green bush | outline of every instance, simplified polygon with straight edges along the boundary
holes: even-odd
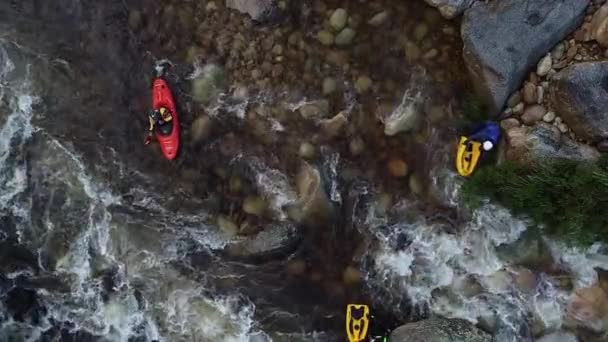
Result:
[[[479,206],[485,197],[504,205],[515,214],[528,216],[542,232],[565,241],[571,244],[588,245],[596,241],[608,242],[608,217],[606,213],[608,206],[608,158],[604,157],[596,163],[584,162],[585,163],[564,160],[539,162],[534,164],[524,164],[512,162],[481,168],[463,185],[462,194],[464,202],[474,208]]]

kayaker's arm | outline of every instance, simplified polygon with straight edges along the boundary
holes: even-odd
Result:
[[[151,117],[149,115],[149,126],[148,133],[144,141],[144,144],[147,145],[151,143],[152,138],[155,124],[155,120]]]

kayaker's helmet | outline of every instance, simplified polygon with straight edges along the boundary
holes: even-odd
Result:
[[[151,112],[151,118],[155,121],[159,120],[161,116],[160,111],[157,109],[156,109]]]
[[[483,144],[483,149],[486,151],[490,151],[493,147],[493,143],[490,141],[485,141]]]
[[[161,107],[160,110],[160,115],[164,117],[167,111],[165,107]]]

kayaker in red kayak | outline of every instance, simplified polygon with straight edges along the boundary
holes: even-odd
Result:
[[[147,145],[151,143],[154,132],[155,126],[161,126],[168,123],[172,121],[173,117],[171,112],[165,107],[161,107],[160,109],[155,109],[149,113],[149,128],[147,137],[145,139],[144,144]]]

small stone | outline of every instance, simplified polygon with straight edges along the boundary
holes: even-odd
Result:
[[[368,22],[369,25],[376,27],[381,25],[385,23],[387,20],[389,16],[389,12],[387,11],[383,11],[379,13],[378,13],[371,18]]]
[[[222,232],[228,237],[232,237],[236,236],[239,230],[239,228],[236,223],[235,223],[230,219],[226,217],[220,215],[217,219],[217,223],[220,230]]]
[[[300,145],[299,150],[299,155],[303,158],[307,159],[311,159],[314,158],[315,154],[315,148],[311,143],[305,142]]]
[[[507,118],[509,119],[502,120],[500,124],[501,128],[506,131],[512,129],[510,128],[518,127],[520,126],[520,122],[515,118]]]
[[[554,120],[556,124],[562,123],[562,118],[558,116],[556,116],[555,120]]]
[[[294,260],[290,260],[287,264],[287,273],[291,275],[302,275],[305,273],[306,269],[306,263],[304,260],[298,259],[292,259]]]
[[[553,122],[555,120],[556,116],[555,112],[551,111],[549,111],[542,117],[543,121],[549,123]]]
[[[563,123],[559,123],[557,126],[560,132],[565,134],[566,132],[567,134],[568,129],[567,125]]]
[[[229,179],[229,188],[230,192],[237,193],[242,189],[242,180],[239,178],[235,176]]]
[[[210,11],[214,11],[217,10],[217,6],[215,2],[213,1],[209,1],[206,6],[206,10],[210,12]]]
[[[565,47],[564,43],[560,43],[552,50],[551,55],[554,60],[555,61],[559,61],[565,54],[566,47]]]
[[[431,107],[428,111],[427,116],[430,122],[432,123],[436,123],[442,120],[444,116],[445,112],[444,108],[442,106],[436,105]]]
[[[401,159],[398,159],[394,158],[389,160],[388,165],[388,169],[391,176],[398,178],[404,177],[407,175],[408,171],[408,167],[406,163],[406,162]]]
[[[513,108],[513,114],[520,115],[523,113],[524,109],[524,104],[525,103],[521,102],[514,107]]]
[[[536,88],[535,84],[534,84],[530,82],[526,82],[523,89],[523,98],[525,103],[528,104],[535,104],[537,99]]]
[[[354,86],[358,93],[362,94],[367,92],[371,86],[372,85],[372,81],[369,77],[365,76],[359,76],[355,82]]]
[[[306,119],[318,119],[327,117],[329,109],[329,102],[326,100],[318,100],[302,105],[298,110],[301,116]]]
[[[405,46],[405,55],[408,62],[413,62],[420,58],[421,53],[420,49],[414,42],[408,41]]]
[[[351,266],[349,266],[344,270],[343,275],[343,282],[347,285],[355,285],[361,282],[362,277],[362,273],[357,269]]]
[[[324,95],[329,95],[335,92],[337,88],[337,83],[335,79],[328,77],[326,77],[323,81],[322,87],[322,91]]]
[[[536,72],[537,74],[538,75],[542,77],[547,75],[551,69],[552,65],[552,61],[551,56],[552,55],[548,54],[538,63]]]
[[[130,29],[134,31],[138,30],[141,26],[142,20],[142,16],[140,11],[136,10],[131,10],[129,13],[128,21]]]
[[[546,114],[546,110],[543,106],[539,105],[533,105],[525,109],[523,116],[522,114],[521,118],[522,122],[526,125],[532,125],[538,121],[542,119],[542,117]]]
[[[323,133],[329,138],[333,138],[341,134],[345,126],[347,125],[348,121],[346,117],[342,111],[330,119],[321,120],[320,127]]]
[[[516,91],[510,96],[507,102],[507,106],[511,108],[515,107],[520,101],[521,103],[521,93],[520,91]]]
[[[242,207],[243,212],[252,215],[260,217],[263,215],[267,208],[267,204],[265,200],[261,197],[257,196],[249,196],[244,199]]]
[[[351,44],[355,37],[356,33],[353,29],[346,27],[348,28],[344,28],[335,38],[335,41],[336,45],[341,46],[346,46]]]
[[[197,143],[208,138],[210,134],[211,130],[212,122],[208,115],[201,115],[193,121],[190,128],[191,132],[191,138],[193,143]]]
[[[339,8],[334,11],[330,17],[330,24],[333,29],[337,32],[342,30],[346,25],[348,18],[348,14],[346,10],[342,8]]]
[[[542,104],[544,100],[544,88],[541,86],[537,86],[536,95],[537,93],[537,99],[536,103],[538,104]]]
[[[410,175],[408,183],[410,191],[415,194],[417,195],[421,195],[423,191],[422,185],[417,174],[413,173],[414,174]]]
[[[597,144],[597,148],[600,152],[604,153],[608,152],[608,140],[603,140]]]
[[[322,30],[317,33],[317,38],[320,43],[326,46],[331,46],[334,42],[334,36],[331,32],[324,30]]]
[[[576,45],[571,45],[571,47],[567,50],[566,57],[568,60],[572,60],[574,58],[578,51],[578,46]]]
[[[425,23],[420,23],[415,27],[414,32],[414,37],[416,41],[420,41],[428,34],[429,30],[429,28],[427,24]]]
[[[438,56],[439,52],[437,49],[431,49],[426,53],[424,54],[423,59],[430,60],[428,59],[432,59]]]
[[[350,152],[353,156],[357,156],[361,154],[364,150],[365,148],[365,144],[362,138],[358,137],[355,137],[350,141],[349,146]]]

